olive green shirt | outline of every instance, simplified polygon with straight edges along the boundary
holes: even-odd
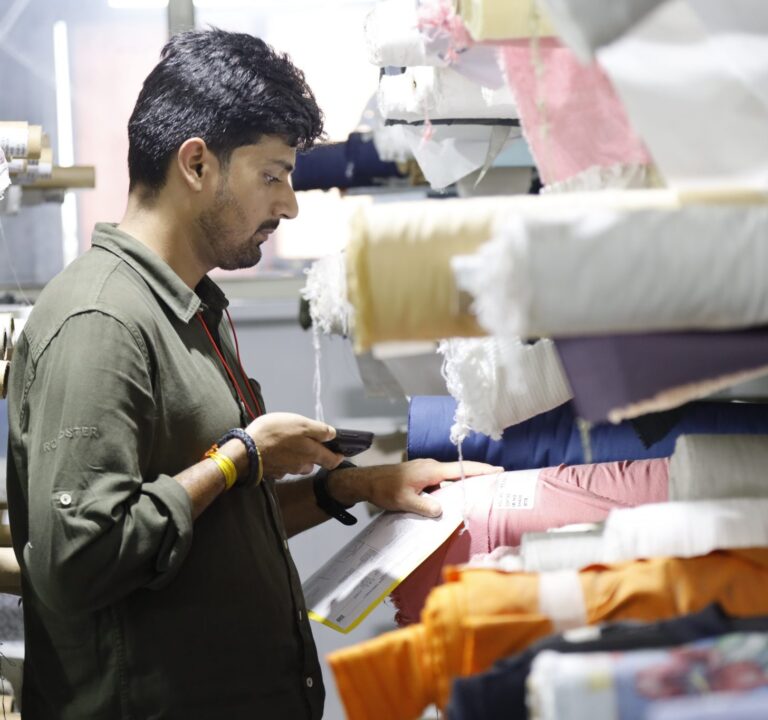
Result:
[[[208,447],[228,429],[246,424],[244,409],[196,314],[202,312],[229,365],[238,372],[229,326],[221,317],[228,301],[207,276],[193,292],[154,252],[112,225],[99,224],[94,232],[93,247],[50,283],[39,298],[14,351],[9,396],[8,498],[14,548],[22,568],[26,647],[23,699],[24,720],[94,720],[320,718],[325,693],[296,570],[291,558],[272,481],[248,489],[237,486],[217,498],[192,525],[190,498],[173,476],[199,461]]]

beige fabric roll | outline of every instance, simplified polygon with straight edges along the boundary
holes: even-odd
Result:
[[[670,501],[683,500],[722,499],[744,497],[768,497],[768,435],[702,435],[681,435],[677,440],[670,464],[669,497]]]
[[[491,237],[493,229],[507,208],[507,201],[482,198],[375,205],[360,210],[352,219],[351,236],[347,252],[347,278],[349,299],[354,311],[354,337],[357,352],[365,352],[375,343],[399,340],[433,340],[447,337],[478,336],[485,334],[469,310],[467,297],[459,295],[449,261],[453,255],[472,251]]]
[[[5,399],[7,392],[10,368],[10,361],[1,360],[0,363],[0,399]]]
[[[0,313],[0,360],[6,360],[10,362],[13,350],[13,342],[15,331],[15,321],[13,315],[9,313]]]
[[[555,36],[556,32],[548,18],[537,8],[536,0],[457,0],[457,11],[473,38],[478,41],[528,38],[534,36],[538,37]]]
[[[13,549],[9,547],[0,548],[0,592],[21,595],[21,575],[20,568],[15,556]]]

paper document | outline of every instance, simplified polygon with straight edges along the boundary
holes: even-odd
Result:
[[[443,485],[440,496],[443,513],[439,518],[427,518],[411,513],[385,512],[373,521],[307,580],[303,587],[310,618],[343,633],[350,632],[403,580],[443,543],[462,522],[466,491],[459,483]]]

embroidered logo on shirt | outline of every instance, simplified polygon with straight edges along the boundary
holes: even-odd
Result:
[[[59,447],[60,442],[65,439],[88,438],[96,438],[100,437],[98,428],[93,426],[78,426],[74,427],[61,428],[56,439],[43,443],[43,452],[49,452],[55,450]]]

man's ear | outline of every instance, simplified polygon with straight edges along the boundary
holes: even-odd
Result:
[[[182,182],[195,192],[201,192],[211,179],[211,175],[215,172],[215,157],[207,147],[205,141],[198,137],[188,139],[179,147],[176,157],[176,165],[181,177]]]

